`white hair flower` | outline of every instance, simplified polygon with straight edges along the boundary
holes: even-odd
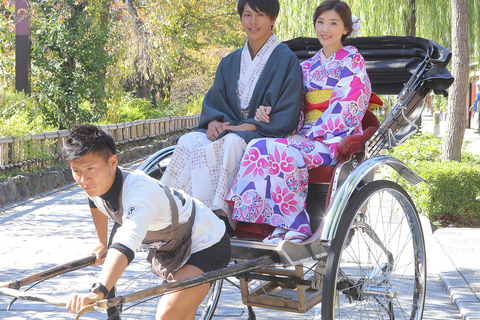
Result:
[[[352,23],[353,21],[352,30],[352,35],[353,37],[357,37],[360,29],[360,21],[362,20],[354,15],[352,15]]]

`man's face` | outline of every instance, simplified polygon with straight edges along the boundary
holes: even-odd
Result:
[[[275,23],[275,19],[271,19],[266,13],[260,11],[256,13],[246,2],[241,18],[241,23],[244,30],[245,31],[250,42],[258,42],[261,46],[267,41],[270,36],[272,32],[272,27]]]
[[[111,187],[114,181],[118,161],[116,155],[111,155],[107,162],[102,156],[97,155],[96,153],[90,152],[77,160],[71,161],[70,165],[74,179],[87,194],[92,197],[101,196],[105,194]]]

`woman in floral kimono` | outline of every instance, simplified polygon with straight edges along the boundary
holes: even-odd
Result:
[[[311,58],[302,63],[304,90],[304,104],[300,123],[295,135],[281,139],[264,138],[252,140],[247,146],[237,177],[227,199],[233,206],[232,220],[265,224],[276,227],[273,233],[262,241],[269,243],[278,243],[281,239],[300,243],[312,234],[308,214],[305,209],[308,184],[308,170],[316,167],[336,164],[337,144],[344,136],[362,134],[361,121],[367,109],[371,93],[371,87],[364,60],[362,56],[355,47],[342,45],[353,30],[353,26],[351,10],[345,2],[336,0],[325,0],[315,9],[314,22],[316,34],[323,48]],[[262,107],[257,110],[255,120],[269,122],[269,108]]]

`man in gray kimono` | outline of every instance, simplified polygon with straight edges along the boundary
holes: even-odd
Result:
[[[184,135],[179,141],[168,167],[161,181],[170,187],[182,189],[205,204],[220,216],[228,216],[230,209],[225,199],[232,186],[235,177],[238,171],[246,144],[252,139],[264,137],[283,137],[294,130],[299,120],[303,87],[301,70],[297,56],[284,44],[280,44],[272,32],[273,27],[279,12],[279,0],[239,0],[237,8],[243,28],[248,38],[244,47],[223,58],[218,67],[213,85],[204,98],[200,121],[197,131]],[[270,122],[266,123],[253,120],[258,106],[268,106]]]

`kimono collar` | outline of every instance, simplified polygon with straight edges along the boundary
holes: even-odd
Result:
[[[240,72],[237,89],[238,95],[239,105],[241,109],[247,109],[257,82],[262,73],[265,66],[272,52],[279,44],[279,42],[273,33],[257,53],[252,61],[248,46],[248,39],[241,53]]]
[[[341,60],[347,56],[350,52],[350,46],[346,46],[348,47],[343,47],[338,50],[327,58],[324,53],[323,50],[319,50],[316,55],[315,60],[319,60],[322,64],[326,63],[332,60]]]

